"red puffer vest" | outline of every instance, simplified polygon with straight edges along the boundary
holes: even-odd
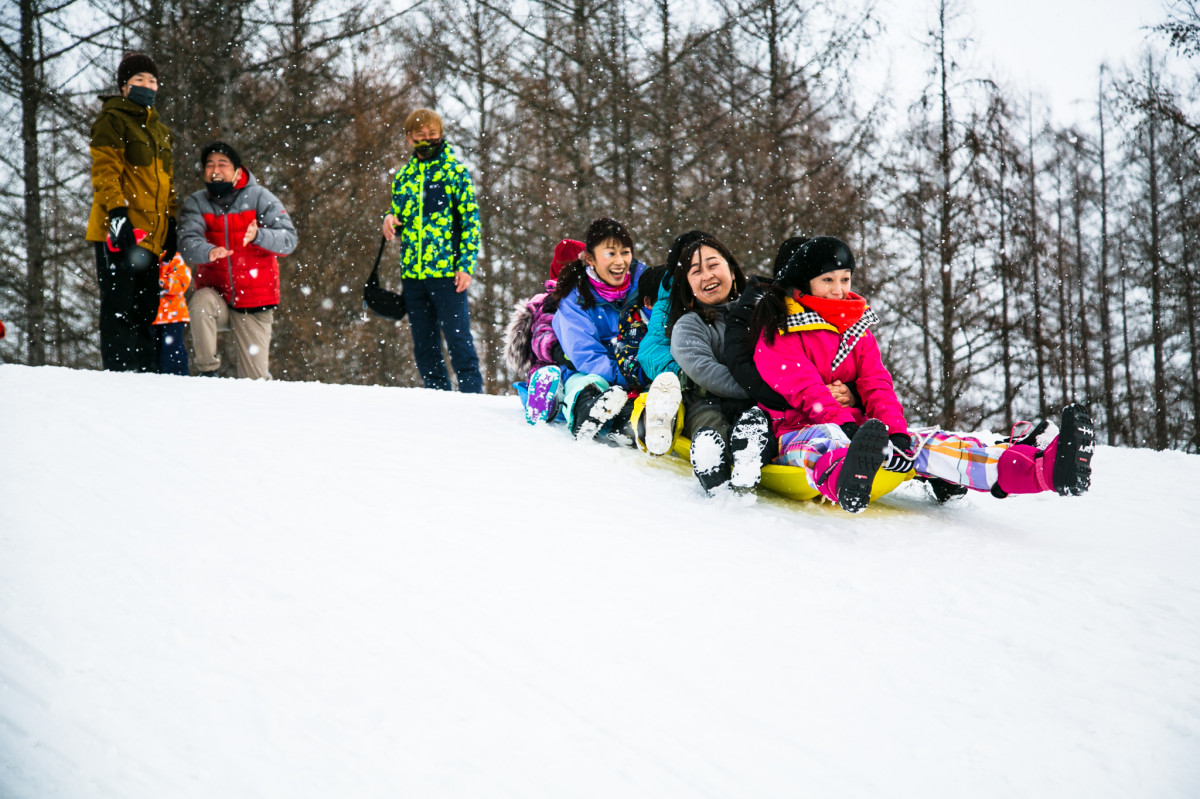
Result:
[[[257,217],[255,197],[257,184],[248,171],[244,171],[234,190],[237,194],[227,213],[217,213],[214,203],[202,214],[205,221],[205,238],[211,245],[224,247],[233,251],[231,256],[198,266],[195,283],[197,287],[210,287],[219,292],[227,304],[238,309],[260,308],[278,305],[280,301],[280,277],[277,256],[253,243],[242,245],[247,228]]]

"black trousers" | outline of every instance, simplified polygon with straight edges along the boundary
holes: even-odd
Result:
[[[99,322],[100,346],[103,368],[110,371],[155,372],[157,362],[157,343],[153,325],[159,302],[158,270],[152,259],[149,265],[140,268],[130,265],[129,258],[109,252],[104,243],[95,243],[97,274],[100,295],[100,318]]]

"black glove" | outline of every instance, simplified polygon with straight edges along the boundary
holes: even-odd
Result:
[[[112,208],[108,213],[108,241],[110,249],[120,253],[124,253],[137,244],[133,226],[128,217],[128,209],[124,207]]]
[[[911,452],[912,446],[912,439],[907,433],[894,433],[889,435],[890,447],[887,460],[882,468],[886,471],[904,473],[912,469],[916,459],[916,452]]]
[[[842,423],[839,426],[848,438],[852,441],[860,426],[858,423],[850,422]]]
[[[162,260],[168,262],[174,258],[178,251],[177,234],[177,226],[175,217],[168,217],[167,230],[162,253]]]

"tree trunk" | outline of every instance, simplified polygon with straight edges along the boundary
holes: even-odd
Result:
[[[1069,304],[1067,287],[1068,271],[1064,255],[1064,218],[1061,158],[1056,167],[1057,188],[1056,199],[1055,266],[1058,301],[1058,346],[1054,348],[1058,355],[1061,405],[1068,404],[1071,393],[1070,361],[1073,342],[1069,320]]]
[[[1161,267],[1157,148],[1157,117],[1152,109],[1147,115],[1148,131],[1148,166],[1150,214],[1151,227],[1150,235],[1152,338],[1154,376],[1153,392],[1154,406],[1154,447],[1160,451],[1168,447],[1165,353],[1165,339]],[[1149,87],[1153,97],[1155,76],[1152,65],[1148,68]]]
[[[1112,446],[1117,423],[1117,402],[1115,394],[1115,362],[1112,344],[1112,325],[1110,315],[1108,208],[1103,87],[1103,65],[1100,70],[1100,85],[1098,90],[1099,146],[1099,160],[1101,179],[1101,200],[1100,204],[1101,218],[1101,261],[1098,276],[1098,299],[1100,310],[1100,317],[1102,352],[1103,387],[1106,421],[1106,443]]]
[[[1178,218],[1180,242],[1180,270],[1183,281],[1183,295],[1187,318],[1189,350],[1189,385],[1193,410],[1191,414],[1192,427],[1186,448],[1195,451],[1200,450],[1200,361],[1198,357],[1198,345],[1200,341],[1197,326],[1197,307],[1192,267],[1191,246],[1191,229],[1188,210],[1191,204],[1187,192],[1186,169],[1187,159],[1180,159],[1177,177],[1179,200]],[[1176,143],[1180,140],[1179,125],[1175,124],[1174,129]]]
[[[1035,349],[1037,376],[1038,400],[1038,415],[1045,418],[1048,414],[1048,403],[1047,399],[1045,351],[1043,344],[1042,315],[1042,305],[1037,294],[1037,289],[1040,271],[1038,253],[1039,244],[1037,202],[1036,169],[1036,157],[1034,147],[1032,104],[1030,103],[1029,124],[1030,176],[1029,184],[1030,214],[1030,283],[1034,288],[1031,294],[1031,314],[1033,321],[1033,345]]]
[[[1014,422],[1013,401],[1014,397],[1010,310],[1010,267],[1008,255],[1008,199],[1006,194],[1007,160],[1006,155],[1001,148],[999,154],[999,232],[1001,311],[1001,342],[1004,383],[1003,408],[1005,430],[1011,430]]]
[[[1091,356],[1091,338],[1090,319],[1086,299],[1086,275],[1082,223],[1084,198],[1078,172],[1080,159],[1083,153],[1077,153],[1072,165],[1075,176],[1072,205],[1075,246],[1075,263],[1076,267],[1075,284],[1077,292],[1076,305],[1080,336],[1076,351],[1076,362],[1081,366],[1084,385],[1083,400],[1089,405],[1092,400],[1093,367]]]
[[[1129,336],[1128,301],[1126,274],[1126,256],[1122,250],[1119,271],[1120,279],[1123,346],[1123,362],[1126,387],[1127,417],[1127,429],[1128,433],[1125,443],[1129,446],[1139,446],[1136,392],[1132,374],[1132,349]]]
[[[939,257],[942,313],[940,343],[942,366],[942,418],[945,426],[952,427],[957,423],[956,398],[956,366],[954,354],[954,331],[955,311],[953,297],[952,255],[950,223],[951,217],[951,170],[950,115],[948,87],[946,41],[946,4],[943,0],[939,8],[939,51],[941,122],[941,136],[939,152],[939,162],[942,181],[940,201]]]
[[[40,22],[35,0],[20,0],[20,17],[21,119],[23,144],[24,222],[26,268],[25,297],[25,331],[28,347],[27,354],[28,364],[38,366],[46,364],[45,239],[42,224],[42,192],[40,180],[40,165],[38,115],[42,89],[35,50]]]

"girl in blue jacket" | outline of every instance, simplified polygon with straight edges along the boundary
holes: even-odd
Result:
[[[580,258],[563,268],[554,292],[559,304],[551,324],[569,364],[565,389],[566,417],[575,438],[594,438],[604,429],[610,430],[610,436],[623,443],[633,443],[626,429],[630,411],[625,380],[618,367],[615,350],[620,312],[627,299],[631,296],[645,265],[633,258],[633,239],[624,225],[612,219],[600,218],[590,224],[584,237],[585,249]]]

